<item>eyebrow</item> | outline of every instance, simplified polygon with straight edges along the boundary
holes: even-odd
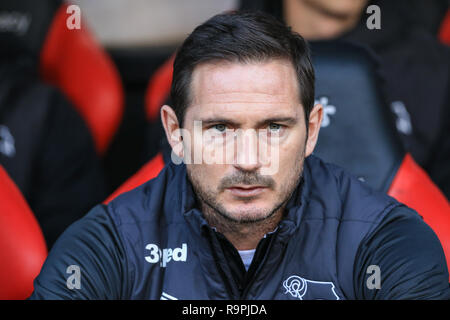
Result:
[[[280,123],[280,122],[288,125],[292,125],[296,123],[297,123],[297,119],[293,117],[271,117],[273,118],[268,118],[257,122],[257,127],[261,126],[265,124],[274,123]],[[228,124],[237,127],[241,124],[231,119],[221,118],[207,118],[205,119],[200,119],[196,121],[202,121],[202,125],[206,125],[215,123],[219,123]]]

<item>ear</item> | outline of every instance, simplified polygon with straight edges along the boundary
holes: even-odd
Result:
[[[322,120],[323,114],[323,108],[321,104],[316,104],[310,113],[309,117],[308,130],[308,138],[306,144],[305,153],[305,157],[308,157],[313,151],[316,145],[318,138]]]
[[[176,115],[173,109],[167,105],[163,105],[160,111],[161,119],[167,139],[173,151],[178,157],[183,158],[182,138],[181,134],[178,120]]]

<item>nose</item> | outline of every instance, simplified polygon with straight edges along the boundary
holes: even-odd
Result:
[[[236,137],[236,151],[234,165],[235,168],[244,171],[255,171],[259,169],[262,165],[259,159],[258,154],[258,138],[257,134],[255,130],[245,130],[237,132]]]

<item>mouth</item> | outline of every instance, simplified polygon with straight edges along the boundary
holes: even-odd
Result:
[[[233,186],[226,189],[227,190],[234,196],[242,198],[250,197],[254,197],[259,195],[269,188],[263,186],[247,185],[240,185],[238,186]]]

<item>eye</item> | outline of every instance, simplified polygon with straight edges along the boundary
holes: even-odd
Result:
[[[275,123],[270,123],[268,128],[269,128],[270,133],[271,132],[278,132],[282,129],[282,125]]]
[[[222,124],[216,124],[211,127],[220,132],[225,132],[226,130],[226,125]]]

